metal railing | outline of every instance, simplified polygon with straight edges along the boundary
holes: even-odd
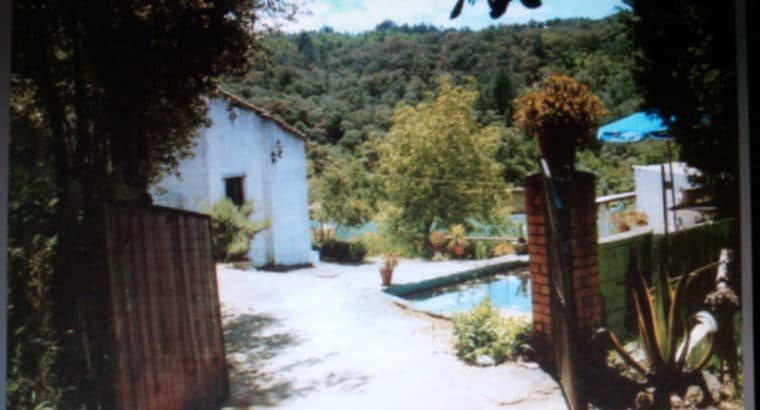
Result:
[[[626,203],[635,202],[636,194],[635,192],[627,192],[622,193],[596,197],[596,203],[598,207],[597,222],[598,235],[601,239],[618,232],[611,220],[612,215],[621,210],[625,207]]]

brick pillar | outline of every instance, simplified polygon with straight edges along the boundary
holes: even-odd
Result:
[[[594,176],[589,173],[576,171],[571,182],[563,182],[556,185],[565,207],[570,209],[569,238],[573,264],[571,273],[575,298],[576,316],[580,332],[579,336],[586,340],[590,333],[591,327],[599,323],[601,316],[601,297],[598,264],[598,244],[596,218],[597,213]],[[547,233],[550,229],[544,202],[544,191],[540,173],[527,176],[525,189],[528,230],[528,249],[530,260],[529,269],[531,282],[532,302],[532,315],[534,335],[534,346],[538,354],[539,361],[546,365],[554,366],[550,295]]]

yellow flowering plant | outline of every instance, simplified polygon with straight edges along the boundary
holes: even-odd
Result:
[[[516,124],[522,128],[530,136],[538,139],[543,155],[550,160],[556,158],[559,164],[574,160],[574,150],[577,145],[593,141],[596,127],[601,117],[608,113],[602,102],[597,96],[590,93],[587,86],[566,75],[553,74],[515,99],[514,104],[516,109],[513,118]]]

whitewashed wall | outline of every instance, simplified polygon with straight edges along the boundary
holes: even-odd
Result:
[[[271,154],[268,163],[270,170],[270,187],[271,202],[276,205],[271,208],[271,229],[275,260],[285,264],[307,263],[311,253],[311,247],[308,208],[308,193],[306,169],[305,142],[300,139],[291,137],[283,130],[270,122],[271,132],[267,133],[269,147],[275,147],[279,140],[281,151],[281,156],[272,161]]]
[[[664,216],[660,164],[655,165],[633,166],[636,190],[636,211],[648,214],[648,224],[655,233],[664,233]],[[673,163],[673,177],[675,193],[675,203],[678,204],[682,198],[682,190],[694,187],[688,180],[689,175],[698,172],[694,169],[689,168],[683,163]],[[695,225],[699,215],[696,211],[680,210],[675,213],[679,229]],[[674,211],[668,211],[668,228],[671,233],[674,229]],[[670,191],[666,191],[666,207],[673,206],[672,197]],[[665,172],[669,179],[669,168],[665,163]]]
[[[305,147],[304,141],[285,131],[274,122],[249,111],[233,108],[234,119],[230,119],[227,101],[220,99],[212,99],[209,104],[209,116],[213,124],[210,128],[201,131],[195,150],[199,155],[180,164],[181,178],[167,177],[156,185],[154,199],[156,204],[177,207],[178,203],[186,209],[200,210],[225,196],[225,178],[242,176],[245,200],[254,200],[255,210],[252,219],[269,221],[271,227],[254,238],[249,256],[256,266],[270,264],[291,265],[309,263],[311,258],[310,232],[309,228]],[[279,139],[282,149],[282,156],[273,163],[270,154]],[[165,194],[157,195],[161,189],[167,190]],[[189,181],[192,179],[205,180],[205,182]]]
[[[166,176],[151,188],[151,194],[155,204],[170,207],[198,211],[202,211],[203,206],[202,202],[208,198],[209,193],[207,157],[207,146],[205,138],[200,134],[193,149],[193,156],[182,160],[177,169],[178,175],[171,174]]]

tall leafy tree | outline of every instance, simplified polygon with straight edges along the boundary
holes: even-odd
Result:
[[[679,0],[664,2],[653,0],[633,0],[628,2],[631,6],[635,17],[630,20],[631,36],[637,51],[634,69],[635,82],[644,100],[643,108],[660,114],[666,121],[681,148],[681,159],[703,172],[699,181],[710,191],[722,214],[736,215],[738,210],[738,154],[735,37],[733,7],[721,2]]]
[[[190,150],[195,129],[206,123],[204,97],[215,90],[217,77],[244,73],[261,48],[259,41],[262,33],[272,28],[266,17],[288,17],[293,10],[290,0],[255,1],[194,0],[186,1],[109,0],[98,2],[47,0],[33,0],[13,3],[11,94],[21,102],[13,108],[12,144],[38,145],[40,150],[20,150],[22,157],[13,159],[19,167],[43,163],[53,182],[43,185],[55,211],[45,237],[54,238],[52,272],[49,278],[52,320],[59,342],[58,369],[65,370],[62,384],[75,386],[60,400],[73,409],[81,402],[94,409],[102,404],[102,386],[91,364],[104,355],[98,349],[99,299],[92,293],[97,260],[102,257],[101,243],[96,239],[98,203],[113,200],[149,203],[147,188],[152,180],[173,168]],[[13,271],[10,281],[23,281],[32,270],[22,267]],[[23,190],[13,188],[11,201],[26,202]],[[43,211],[23,208],[19,211],[29,215]],[[17,218],[13,222],[27,224],[29,219]],[[23,179],[14,179],[11,185],[23,184]]]
[[[401,105],[394,111],[392,127],[380,147],[376,175],[381,181],[387,203],[380,208],[384,211],[385,220],[392,232],[419,245],[423,243],[434,224],[445,227],[455,224],[469,224],[473,219],[483,221],[498,221],[506,215],[504,204],[508,194],[507,187],[501,178],[502,167],[493,158],[499,139],[499,128],[495,126],[479,127],[473,109],[478,94],[469,88],[453,86],[445,77],[439,83],[438,95],[428,101],[412,106]]]
[[[65,180],[58,184],[61,196],[74,180],[89,194],[101,194],[129,199],[143,194],[152,178],[176,164],[188,151],[194,130],[205,122],[205,105],[203,97],[214,90],[216,78],[224,74],[237,74],[245,72],[256,52],[260,50],[256,28],[260,27],[262,14],[279,10],[286,6],[285,2],[168,1],[159,4],[148,1],[106,1],[97,3],[38,0],[14,3],[13,50],[13,68],[14,88],[29,87],[43,111],[51,133],[58,177]],[[121,192],[106,192],[113,186],[123,188]]]

